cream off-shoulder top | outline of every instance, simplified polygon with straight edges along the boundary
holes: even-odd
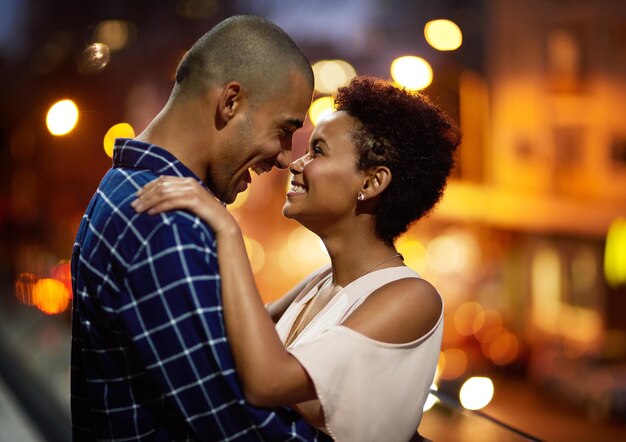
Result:
[[[396,280],[407,278],[420,278],[417,273],[404,266],[383,269],[366,274],[343,288],[302,331],[287,349],[303,366],[312,380],[325,418],[325,428],[320,428],[337,441],[398,441],[405,442],[415,435],[433,379],[439,355],[443,329],[443,310],[435,326],[426,334],[413,342],[394,344],[376,341],[341,325],[342,321],[379,287]],[[331,277],[330,269],[326,267],[315,274],[310,280],[319,280],[309,291],[298,296],[277,323],[276,328],[284,343],[296,319],[306,304]]]

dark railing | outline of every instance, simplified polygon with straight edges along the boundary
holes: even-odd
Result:
[[[449,441],[466,442],[480,441],[487,442],[491,441],[496,442],[542,441],[540,439],[490,416],[484,412],[465,409],[456,399],[442,391],[431,390],[431,394],[439,399],[432,408],[424,413],[419,429],[419,435],[426,441]]]

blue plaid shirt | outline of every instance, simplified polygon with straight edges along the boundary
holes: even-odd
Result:
[[[104,177],[81,222],[72,254],[72,276],[74,293],[72,327],[71,406],[74,440],[159,441],[241,441],[328,440],[327,436],[308,425],[291,408],[261,409],[246,404],[237,380],[224,326],[214,233],[198,217],[183,211],[174,211],[153,216],[136,213],[130,204],[139,188],[161,175],[197,177],[173,156],[161,148],[136,141],[118,139],[114,150],[113,167]]]

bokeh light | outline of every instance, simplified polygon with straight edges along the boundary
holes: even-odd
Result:
[[[396,244],[397,249],[403,256],[404,260],[404,264],[420,274],[424,272],[428,263],[428,256],[426,248],[419,240],[413,239],[406,235],[399,238]]]
[[[135,132],[133,128],[130,124],[124,122],[113,125],[106,133],[103,140],[103,144],[105,152],[109,157],[113,158],[114,143],[116,138],[135,138]]]
[[[477,314],[472,325],[472,330],[475,337],[480,343],[488,343],[494,340],[502,330],[503,326],[503,322],[501,314],[496,309],[487,309]]]
[[[616,287],[626,283],[626,220],[622,219],[618,219],[613,221],[609,228],[606,239],[604,261],[604,272],[607,283],[612,287]]]
[[[459,27],[452,21],[445,19],[438,19],[427,22],[424,28],[424,34],[427,41],[433,48],[442,51],[450,51],[458,49],[462,43],[462,33]]]
[[[314,100],[309,109],[309,117],[313,125],[317,125],[318,121],[327,115],[335,111],[334,100],[331,96],[325,96]]]
[[[64,312],[69,305],[70,295],[64,283],[55,279],[49,278],[43,278],[36,282],[32,288],[32,301],[33,305],[45,313],[50,315]]]
[[[228,209],[231,210],[235,210],[241,208],[246,203],[249,198],[251,185],[250,185],[242,192],[238,193],[234,202],[229,205],[228,204]]]
[[[281,267],[285,273],[292,273],[295,265],[307,273],[320,267],[329,261],[328,255],[319,237],[304,227],[300,226],[295,228],[289,235],[286,246],[283,247],[280,253],[280,263]]]
[[[461,388],[459,395],[460,402],[463,407],[470,410],[478,410],[483,408],[491,402],[494,392],[494,386],[492,380],[486,377],[471,377],[465,382]]]
[[[72,298],[71,272],[71,266],[69,260],[62,260],[50,269],[50,277],[59,281],[64,284],[68,292],[70,298]]]
[[[474,332],[474,324],[476,320],[484,316],[484,312],[482,306],[476,302],[466,302],[457,309],[454,315],[454,324],[458,333],[463,336],[471,336]]]
[[[256,274],[262,270],[266,260],[266,255],[264,250],[261,244],[257,241],[251,238],[244,236],[244,242],[253,273]]]
[[[421,90],[427,87],[432,83],[433,77],[433,72],[429,63],[423,58],[415,56],[403,56],[394,60],[391,65],[391,75],[394,81],[401,87],[411,91]]]
[[[134,25],[130,22],[122,20],[106,20],[99,23],[95,28],[93,34],[92,41],[96,42],[100,42],[107,46],[110,52],[115,52],[120,50],[127,46],[133,38],[136,31]]]
[[[423,407],[423,411],[425,412],[431,409],[439,400],[434,394],[430,393],[429,393]],[[438,387],[437,385],[433,383],[430,388],[431,390],[438,391]]]
[[[64,99],[59,101],[52,105],[47,114],[46,119],[46,124],[49,131],[52,135],[59,136],[65,135],[72,131],[78,122],[79,115],[78,108],[72,100],[68,99]]]
[[[27,305],[33,305],[32,296],[32,291],[33,287],[39,278],[31,272],[25,272],[18,275],[15,281],[15,295],[17,300],[21,303]]]
[[[489,344],[484,346],[483,353],[497,365],[505,365],[509,364],[515,360],[519,353],[519,341],[513,333],[507,331],[503,331],[496,336]]]
[[[561,309],[561,293],[563,284],[561,261],[558,252],[554,247],[547,245],[537,250],[534,255],[531,264],[532,315],[533,321],[538,327],[550,332],[555,332]]]
[[[315,81],[315,88],[319,93],[328,94],[333,92],[340,87],[346,85],[352,78],[356,76],[356,72],[353,66],[344,60],[321,60],[313,64],[312,68],[314,73]]]
[[[83,50],[78,60],[78,68],[80,73],[85,74],[90,74],[98,72],[105,68],[108,64],[110,60],[110,52],[109,48],[106,44],[97,42],[89,45]]]
[[[459,378],[464,373],[467,368],[468,362],[467,356],[464,350],[460,348],[450,348],[441,352],[440,357],[440,370],[439,374],[441,379],[446,380],[453,380]]]

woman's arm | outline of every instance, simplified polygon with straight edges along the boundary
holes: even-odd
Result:
[[[138,192],[138,199],[132,204],[136,211],[152,214],[175,209],[191,210],[211,226],[216,233],[225,323],[237,370],[246,398],[251,404],[259,406],[275,406],[296,403],[316,398],[316,392],[310,379],[303,367],[284,347],[277,334],[272,319],[268,315],[257,290],[239,226],[236,221],[223,205],[195,180],[190,178],[162,177],[147,185]]]

